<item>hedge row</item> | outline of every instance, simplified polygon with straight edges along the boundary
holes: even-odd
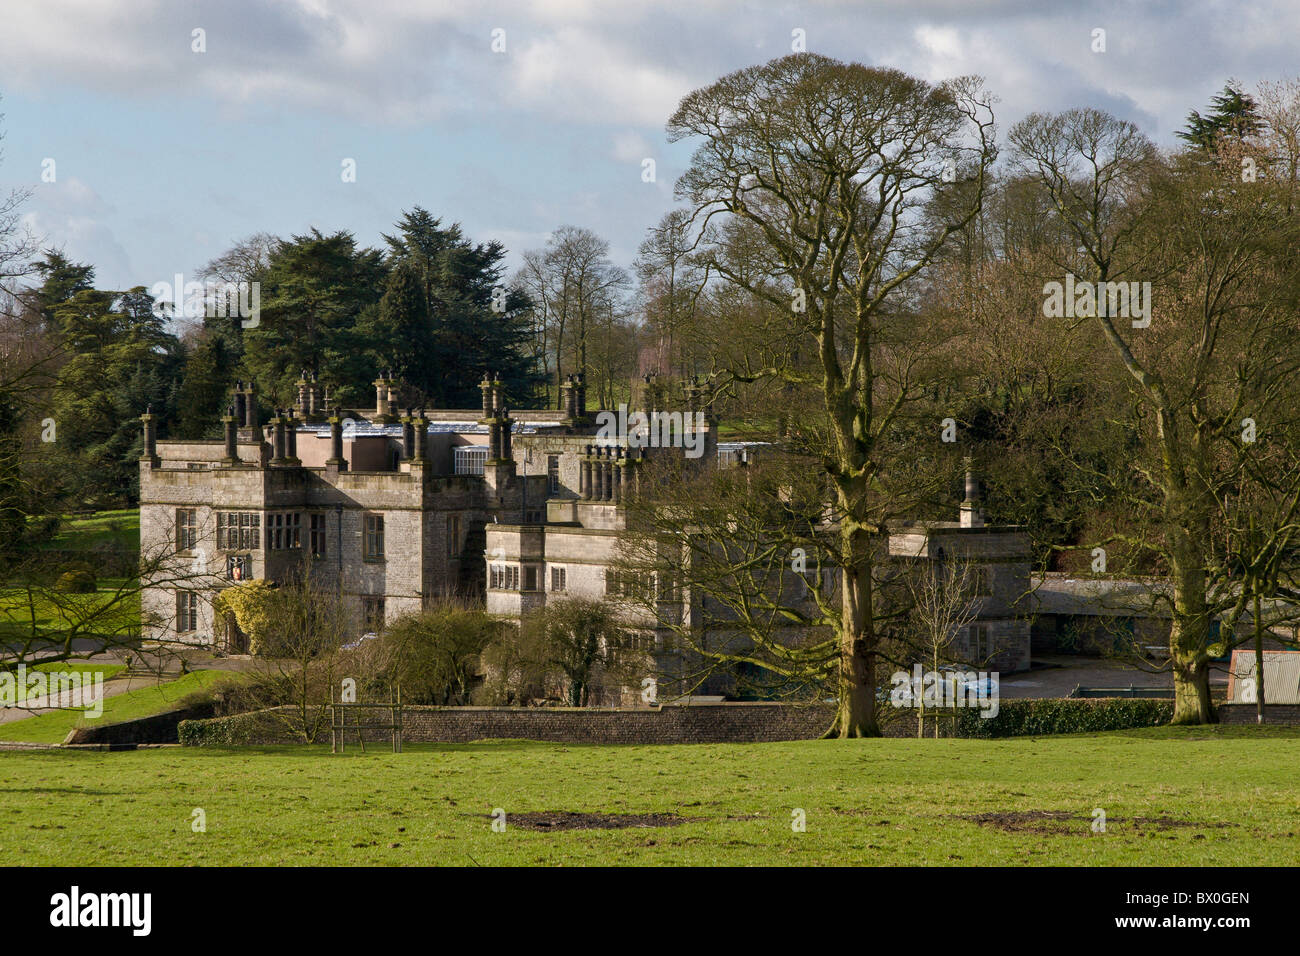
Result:
[[[255,744],[261,741],[269,731],[274,733],[274,719],[261,712],[252,712],[224,717],[182,721],[177,728],[178,742],[184,746],[235,746]]]
[[[1168,700],[1102,698],[1098,699],[1031,699],[1001,700],[997,717],[982,719],[980,710],[975,708],[960,711],[957,720],[957,736],[973,738],[991,738],[1097,732],[1157,726],[1169,723],[1173,713],[1173,702]]]

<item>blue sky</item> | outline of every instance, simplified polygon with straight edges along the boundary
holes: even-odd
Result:
[[[931,80],[978,72],[997,95],[1000,130],[1031,111],[1095,105],[1134,121],[1160,144],[1170,145],[1189,108],[1199,108],[1232,76],[1249,85],[1300,73],[1300,5],[1291,0],[1148,2],[921,0],[845,3],[542,1],[534,3],[406,3],[389,0],[230,0],[221,3],[147,0],[44,0],[0,12],[0,189],[31,188],[24,221],[44,242],[96,267],[101,288],[144,286],[194,272],[237,240],[260,230],[278,234],[347,228],[364,244],[378,244],[401,211],[417,204],[463,227],[474,240],[499,239],[509,248],[511,266],[561,224],[585,225],[611,241],[614,261],[628,266],[645,231],[673,206],[672,185],[689,157],[689,146],[667,144],[662,128],[681,96],[727,72],[790,52],[793,30],[803,30],[809,51],[898,68]],[[343,159],[356,160],[356,183],[340,179]],[[55,160],[56,182],[41,183],[42,161]],[[641,181],[644,158],[656,160],[656,182]],[[1093,30],[1106,30],[1106,52],[1093,52]],[[192,51],[194,29],[205,30],[206,52]],[[495,29],[505,30],[505,52],[491,50]]]

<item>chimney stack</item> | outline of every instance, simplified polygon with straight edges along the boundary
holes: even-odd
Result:
[[[286,444],[286,435],[285,418],[282,410],[276,409],[276,416],[272,419],[273,435],[272,445],[273,449],[272,465],[287,465]]]
[[[561,388],[564,417],[565,421],[573,421],[577,416],[577,400],[576,387],[573,375],[569,374]]]
[[[143,436],[143,452],[141,462],[148,462],[152,468],[158,468],[161,463],[156,450],[156,434],[151,404],[147,406],[146,413],[141,416]]]
[[[960,528],[985,528],[985,523],[981,501],[981,494],[980,483],[974,473],[972,459],[967,458],[963,460],[966,468],[965,479],[965,499],[960,506],[959,515]]]
[[[409,461],[415,457],[415,422],[412,408],[407,408],[405,416],[401,419],[402,431],[402,459]]]
[[[286,456],[289,464],[302,464],[297,455],[297,429],[300,422],[295,418],[292,408],[286,411],[287,416],[286,427]]]
[[[493,418],[500,418],[504,417],[504,406],[503,387],[501,382],[495,373],[492,374],[492,396]]]
[[[235,419],[236,427],[244,427],[246,415],[245,409],[246,405],[246,397],[244,388],[244,384],[241,379],[236,384],[233,394],[233,405],[231,409],[231,413]]]
[[[422,407],[414,421],[414,445],[413,460],[422,464],[427,461],[427,436],[429,422]]]
[[[244,427],[255,431],[259,428],[257,403],[254,384],[250,380],[245,392],[245,411],[243,423]]]
[[[341,471],[347,471],[348,464],[344,456],[342,419],[339,409],[335,408],[328,419],[330,428],[331,444],[331,456],[326,462],[326,470]]]
[[[308,378],[308,374],[306,369],[302,369],[300,378],[297,382],[297,398],[296,409],[298,417],[305,420],[309,416],[310,402],[310,384]]]
[[[225,453],[221,464],[234,467],[239,461],[237,447],[235,404],[228,406],[227,415],[222,418],[224,433],[224,447]]]

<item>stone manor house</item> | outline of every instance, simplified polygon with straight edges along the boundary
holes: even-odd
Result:
[[[626,438],[604,436],[587,404],[581,375],[564,383],[560,410],[512,411],[504,406],[501,382],[483,380],[481,409],[401,412],[397,383],[388,376],[375,381],[375,408],[364,412],[327,409],[317,384],[303,375],[295,405],[261,424],[253,388],[237,386],[220,441],[160,440],[151,415],[143,416],[144,452],[140,464],[141,545],[144,556],[168,551],[189,573],[146,580],[142,598],[145,639],[217,645],[234,654],[248,649],[242,637],[213,620],[213,596],[238,581],[280,580],[303,560],[311,560],[313,579],[340,590],[353,605],[362,632],[450,593],[485,601],[488,612],[515,618],[560,596],[602,599],[622,594],[626,585],[612,566],[625,525],[624,494],[637,483],[647,456],[685,454],[683,447],[629,447]],[[889,553],[901,560],[942,560],[945,554],[965,555],[978,565],[981,611],[965,637],[966,653],[1005,673],[1029,667],[1029,623],[1016,606],[1029,587],[1028,539],[1016,529],[984,527],[975,486],[971,481],[957,522],[932,522],[897,528],[889,540]],[[718,443],[716,419],[704,405],[702,389],[687,385],[686,412],[667,416],[701,453],[693,468],[742,466],[762,443]],[[646,633],[644,650],[670,671],[672,649],[662,634]]]

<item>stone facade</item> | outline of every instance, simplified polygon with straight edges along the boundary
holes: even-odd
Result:
[[[676,455],[713,468],[720,459],[715,420],[699,410],[700,393],[688,390],[691,408],[671,419],[675,440],[638,448],[624,433],[609,434],[608,413],[588,414],[581,378],[565,384],[562,410],[508,412],[499,382],[484,380],[482,410],[400,411],[391,379],[379,379],[373,413],[324,408],[313,382],[300,382],[299,405],[259,425],[254,394],[240,386],[221,442],[159,441],[147,414],[140,471],[142,556],[149,567],[142,596],[145,638],[206,644],[227,640],[226,651],[245,651],[242,637],[214,617],[212,597],[239,580],[281,581],[307,561],[316,581],[342,591],[355,613],[359,633],[447,594],[485,600],[487,611],[514,619],[559,597],[612,598],[611,571],[626,527],[623,497],[637,485],[645,458]],[[986,668],[1010,673],[1029,666],[1029,629],[1017,602],[1028,589],[1028,539],[1016,529],[984,527],[972,483],[958,521],[917,524],[890,530],[888,555],[900,562],[963,556],[982,567],[988,587],[976,621]],[[645,631],[648,673],[670,674],[689,665],[667,635],[632,617],[628,623]],[[710,608],[688,596],[679,620],[701,621]],[[640,687],[624,687],[602,701],[631,703],[639,699]],[[748,461],[750,449],[732,442],[724,459],[731,464]],[[692,688],[692,694],[727,693],[725,675],[712,687]]]

